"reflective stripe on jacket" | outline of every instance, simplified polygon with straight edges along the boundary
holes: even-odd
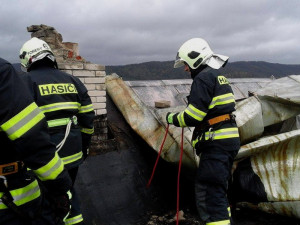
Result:
[[[24,82],[20,78],[10,63],[0,58],[0,140],[1,144],[0,155],[0,164],[3,165],[14,162],[21,161],[37,175],[44,183],[46,188],[54,194],[58,193],[60,194],[70,189],[71,185],[71,181],[64,170],[64,166],[62,161],[55,152],[55,146],[50,140],[45,117],[34,101]],[[20,173],[4,176],[7,180],[7,187],[14,199],[15,205],[22,205],[40,197],[40,191],[38,183],[35,179],[28,180],[23,169]],[[7,207],[0,201],[0,210]],[[52,188],[54,180],[56,182],[55,189]],[[0,190],[0,196],[3,196],[3,190]]]
[[[188,126],[193,127],[200,126],[206,121],[212,118],[222,115],[227,114],[231,114],[235,109],[235,101],[233,93],[228,81],[224,76],[218,75],[220,76],[210,73],[200,73],[195,77],[193,82],[191,88],[190,94],[188,98],[188,106],[184,111],[176,113],[172,113],[170,116],[173,118],[168,118],[175,126],[184,127]],[[205,132],[205,140],[211,139],[213,136],[213,140],[218,140],[232,138],[238,138],[239,136],[237,128],[233,128],[219,129]],[[193,146],[200,140],[196,139],[192,140]],[[202,141],[204,138],[202,136]]]
[[[2,130],[7,133],[9,139],[13,141],[21,137],[45,117],[43,113],[41,112],[35,103],[32,103],[22,110],[16,115],[1,125],[1,130]]]

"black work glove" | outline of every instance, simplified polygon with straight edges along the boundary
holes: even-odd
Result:
[[[168,112],[166,115],[166,122],[169,124],[173,124],[173,117],[174,113]]]
[[[66,218],[69,214],[71,207],[71,193],[69,192],[67,193],[55,196],[51,196],[49,200],[50,200],[52,206],[56,217],[56,223],[58,224],[63,223]]]

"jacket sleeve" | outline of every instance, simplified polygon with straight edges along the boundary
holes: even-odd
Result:
[[[174,125],[179,127],[196,126],[201,124],[207,114],[208,110],[209,110],[209,106],[212,100],[213,92],[214,87],[210,80],[203,79],[197,76],[192,84],[189,98],[188,105],[184,111],[176,113],[171,113],[167,119]]]
[[[91,100],[90,96],[88,95],[88,91],[84,85],[79,79],[75,77],[76,82],[76,86],[78,90],[79,100],[81,105],[80,106],[78,114],[77,113],[78,122],[82,136],[82,150],[84,151],[89,147],[92,135],[94,132],[94,124],[95,114]]]
[[[50,142],[50,137],[47,131],[47,125],[44,114],[42,113],[34,102],[28,90],[23,82],[16,73],[11,64],[1,59],[0,60],[0,127],[1,131],[6,133],[8,138],[12,141],[16,150],[19,159],[23,161],[27,167],[31,168],[38,177],[45,185],[51,193],[56,194],[64,193],[70,189],[71,185],[71,181],[64,168],[63,163],[56,152],[54,144]]]

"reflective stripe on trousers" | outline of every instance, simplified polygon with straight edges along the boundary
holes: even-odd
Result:
[[[69,164],[76,161],[81,159],[83,155],[83,152],[81,151],[77,153],[66,157],[61,158],[65,165],[68,164]]]
[[[224,221],[219,221],[206,223],[206,225],[230,225],[230,220],[222,220]]]
[[[195,186],[195,190],[197,201],[196,200],[198,215],[199,213],[200,217],[203,221],[207,221],[210,217],[210,216],[207,212],[206,203],[205,205],[207,194],[206,190],[207,186],[206,185],[196,184]],[[223,221],[219,221],[209,222],[205,224],[207,225],[230,225],[230,220],[221,220]],[[231,217],[230,208],[229,206],[228,209],[227,207],[229,217]]]
[[[226,225],[230,224],[230,214],[229,204],[227,199],[227,195],[228,181],[230,179],[230,175],[233,161],[238,151],[228,151],[221,149],[219,145],[214,146],[214,142],[210,142],[210,146],[206,148],[207,149],[201,153],[199,166],[197,172],[195,184],[195,192],[196,204],[199,215],[203,221],[210,225]]]
[[[66,225],[70,225],[77,224],[83,221],[83,217],[81,213],[79,196],[77,194],[75,190],[74,186],[71,189],[72,196],[71,203],[71,209],[70,213],[65,221],[65,223]],[[76,167],[69,170],[68,171],[69,174],[72,180],[73,184],[74,185],[77,175],[78,171],[78,167]]]
[[[79,215],[71,218],[69,216],[68,219],[65,220],[65,224],[67,225],[71,225],[79,223],[83,221],[83,219],[82,214]]]

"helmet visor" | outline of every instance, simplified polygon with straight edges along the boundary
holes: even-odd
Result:
[[[184,66],[184,59],[183,61],[181,57],[180,59],[178,52],[175,60],[174,67],[174,68],[178,68]]]

